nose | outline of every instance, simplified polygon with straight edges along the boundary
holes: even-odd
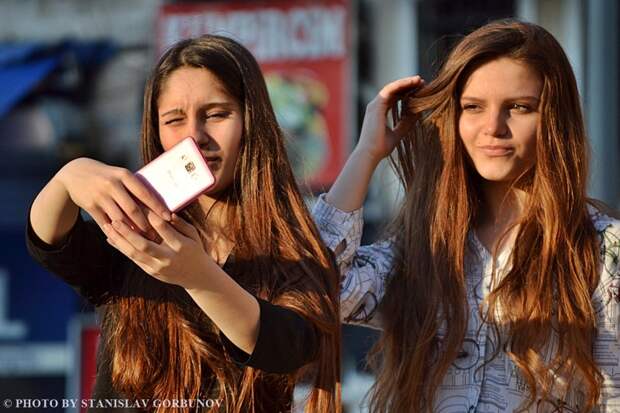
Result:
[[[188,131],[190,136],[192,136],[199,147],[205,146],[209,143],[210,139],[205,129],[205,125],[201,122],[195,119]]]
[[[494,110],[488,110],[487,116],[485,120],[484,131],[486,135],[497,137],[502,137],[508,135],[508,128],[506,116],[508,116],[501,110]]]

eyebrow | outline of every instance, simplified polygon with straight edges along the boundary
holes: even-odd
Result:
[[[540,100],[538,97],[527,95],[523,95],[525,96],[520,96],[512,97],[505,100],[507,101],[529,100],[538,102]],[[474,101],[481,102],[485,100],[483,99],[470,96],[463,96],[459,99],[461,100]]]
[[[201,106],[200,107],[201,110],[208,110],[214,108],[222,108],[230,110],[234,107],[234,103],[230,102],[211,102]],[[162,117],[173,114],[183,114],[186,112],[180,108],[174,108],[160,115]]]

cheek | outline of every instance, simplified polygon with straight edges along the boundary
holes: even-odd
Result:
[[[471,155],[470,148],[474,146],[475,142],[476,134],[477,129],[473,122],[463,117],[460,117],[458,125],[458,132],[459,136],[465,147],[468,153]]]
[[[512,129],[516,132],[514,137],[517,138],[519,142],[518,143],[521,149],[520,151],[525,158],[534,158],[536,153],[537,137],[537,127],[535,122],[531,122],[523,125],[519,125],[518,130]]]
[[[179,134],[172,133],[168,130],[162,130],[160,127],[160,142],[164,150],[168,150],[183,139],[184,138],[180,136],[176,136]]]
[[[524,148],[525,155],[527,159],[533,162],[535,160],[536,156],[536,138],[533,134],[532,138],[527,141]]]
[[[227,154],[228,153],[231,163],[235,163],[238,156],[241,143],[242,129],[239,125],[235,125],[228,131],[227,136],[228,138],[225,144]]]
[[[233,145],[233,141],[228,149],[228,154],[225,168],[226,172],[225,173],[231,176],[231,180],[234,174],[237,167],[239,158],[240,150],[240,140],[237,140]]]

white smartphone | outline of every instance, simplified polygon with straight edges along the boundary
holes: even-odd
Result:
[[[215,179],[196,143],[192,137],[187,137],[146,165],[136,172],[136,176],[150,188],[165,204],[171,212],[178,212],[215,184]]]

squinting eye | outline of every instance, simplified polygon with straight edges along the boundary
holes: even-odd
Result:
[[[229,116],[230,114],[230,112],[217,112],[215,113],[207,114],[207,119],[214,118],[225,118]]]
[[[466,104],[462,106],[462,109],[466,111],[472,111],[477,110],[480,108],[479,105],[473,104]]]
[[[167,125],[183,120],[180,118],[175,118],[164,122],[165,125]]]
[[[531,109],[529,106],[520,104],[515,104],[510,108],[519,112],[526,113],[531,111]]]

